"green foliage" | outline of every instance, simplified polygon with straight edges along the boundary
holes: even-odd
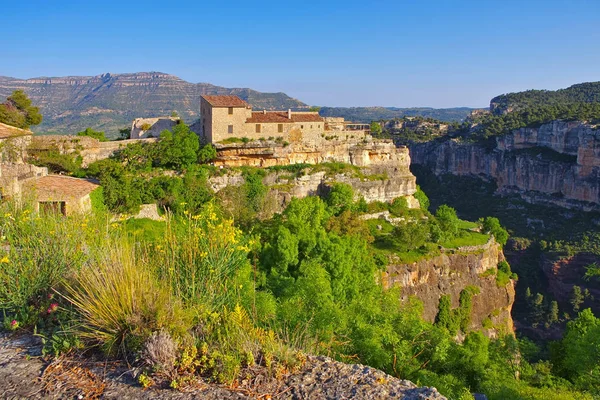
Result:
[[[573,381],[578,388],[590,390],[597,394],[600,387],[600,319],[595,317],[589,308],[581,311],[575,320],[571,321],[567,324],[567,329],[564,338],[557,349],[555,356],[558,367],[563,370],[567,377]]]
[[[450,240],[458,234],[459,226],[459,220],[454,209],[446,205],[440,205],[436,211],[436,219],[440,227],[442,233],[441,240]]]
[[[493,234],[497,242],[503,245],[505,245],[508,239],[508,232],[500,224],[499,220],[494,217],[486,217],[481,221],[482,227],[482,231],[484,232]]]
[[[498,287],[505,287],[509,283],[510,279],[515,279],[515,277],[511,270],[510,266],[507,261],[503,260],[498,263],[497,267],[496,282]]]
[[[78,152],[67,153],[63,153],[56,147],[45,150],[39,150],[33,149],[30,153],[29,162],[37,166],[47,167],[50,173],[67,173],[72,175],[79,176],[83,174],[82,165],[83,160],[81,156]]]
[[[91,128],[88,127],[83,131],[77,133],[77,136],[86,136],[91,137],[97,139],[102,142],[109,141],[106,137],[104,132],[99,131],[95,131]]]
[[[199,149],[198,154],[198,162],[201,163],[209,163],[213,161],[217,158],[217,152],[215,147],[211,144],[207,144],[205,145]]]
[[[107,208],[104,201],[104,196],[103,189],[101,186],[94,190],[90,193],[90,197],[92,209],[95,213],[103,213],[107,212]]]
[[[42,121],[42,116],[39,111],[38,107],[33,106],[31,101],[24,91],[20,90],[15,90],[7,99],[4,103],[0,104],[0,122],[23,129],[27,129],[32,125],[39,125]]]
[[[167,130],[163,130],[160,135],[160,139],[158,143],[156,157],[157,157],[158,165],[171,168],[182,169],[187,168],[198,161],[199,156],[198,152],[200,145],[198,136],[193,132],[189,128],[185,123],[176,124],[172,131]],[[204,151],[209,153],[209,149]]]
[[[326,196],[325,201],[329,209],[330,213],[334,215],[338,215],[344,211],[352,209],[354,204],[354,192],[352,186],[348,184],[335,182],[332,186],[330,190]]]
[[[377,137],[382,134],[382,129],[381,125],[377,122],[373,121],[370,125],[370,131],[373,136]]]
[[[414,196],[419,202],[421,209],[425,210],[425,211],[429,209],[430,203],[429,199],[425,193],[423,191],[419,185],[417,185],[417,189],[414,195]]]

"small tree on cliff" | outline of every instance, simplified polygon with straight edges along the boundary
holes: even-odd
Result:
[[[380,136],[382,132],[382,128],[380,124],[377,122],[373,121],[372,123],[371,121],[370,128],[371,134],[374,136]]]
[[[32,105],[31,101],[25,93],[21,90],[16,90],[7,99],[4,103],[0,104],[0,122],[23,129],[27,129],[32,125],[39,125],[42,121],[42,116],[39,111],[39,108]]]

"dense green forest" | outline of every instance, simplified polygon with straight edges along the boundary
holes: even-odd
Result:
[[[201,146],[185,124],[178,125],[172,132],[164,131],[158,143],[129,145],[110,159],[99,161],[84,169],[76,154],[62,155],[55,151],[37,155],[38,163],[60,171],[99,179],[103,190],[94,193],[95,215],[86,217],[34,216],[28,207],[5,203],[0,214],[2,235],[10,250],[1,256],[0,302],[7,330],[37,329],[45,338],[48,355],[96,349],[111,357],[144,358],[150,367],[138,378],[143,386],[165,381],[174,388],[182,387],[195,373],[219,382],[231,382],[257,365],[276,374],[297,369],[307,353],[325,354],[347,362],[361,362],[422,385],[434,386],[451,399],[469,399],[475,391],[485,393],[491,399],[529,398],[552,399],[593,398],[600,379],[598,345],[600,320],[583,307],[568,322],[565,337],[548,348],[505,332],[494,340],[468,328],[475,287],[463,290],[459,308],[452,308],[445,297],[441,297],[435,324],[425,322],[421,316],[422,305],[416,299],[400,303],[400,289],[383,290],[375,278],[391,253],[408,262],[438,254],[440,249],[485,243],[491,233],[503,244],[509,236],[497,219],[482,215],[477,222],[461,221],[453,208],[440,204],[432,206],[423,191],[416,194],[422,209],[409,209],[404,198],[390,204],[355,201],[351,186],[336,183],[327,195],[293,200],[282,213],[272,213],[269,189],[262,181],[268,170],[253,168],[226,171],[204,164],[216,156],[213,146]],[[165,213],[166,222],[122,218],[113,221],[105,214],[135,212],[141,203],[157,202]],[[362,174],[356,167],[336,163],[313,166],[295,165],[274,169],[297,177],[315,168],[331,173]],[[245,179],[241,186],[228,188],[215,195],[210,187],[208,177],[226,173],[240,173]],[[377,225],[361,219],[361,214],[385,210],[405,221],[395,226],[377,220]],[[167,362],[150,357],[156,343],[168,343],[178,351]],[[500,286],[517,277],[505,262],[492,269]],[[117,293],[130,293],[125,299]]]
[[[517,111],[519,110],[537,107],[541,105],[556,106],[561,106],[576,103],[596,103],[600,102],[600,82],[588,82],[574,85],[568,88],[554,91],[546,90],[530,90],[521,92],[505,94],[496,97],[491,100],[492,111],[496,114],[504,113],[509,110]]]

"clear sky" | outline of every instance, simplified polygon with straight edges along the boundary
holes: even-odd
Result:
[[[128,72],[159,71],[176,75],[190,82],[207,82],[226,87],[248,87],[262,91],[282,91],[311,105],[346,106],[430,106],[434,107],[485,106],[497,94],[528,89],[556,89],[580,82],[600,80],[600,0],[489,0],[303,1],[188,1],[172,2],[96,0],[31,0],[27,1],[3,1],[0,7],[0,75],[22,78]]]

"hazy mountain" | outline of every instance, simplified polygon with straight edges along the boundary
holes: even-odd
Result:
[[[39,105],[44,116],[43,124],[32,129],[38,133],[75,133],[89,127],[105,131],[111,136],[115,136],[120,128],[128,127],[134,118],[170,115],[174,110],[188,122],[192,122],[198,118],[199,112],[200,96],[204,94],[235,94],[247,101],[256,109],[271,109],[306,108],[305,104],[282,93],[262,93],[248,88],[226,88],[204,83],[193,84],[174,76],[158,72],[120,74],[105,74],[97,76],[80,76],[49,78],[43,77],[24,80],[0,76],[0,101],[2,101],[16,89],[23,89],[30,97],[35,105]]]
[[[342,117],[351,121],[368,123],[375,120],[388,120],[396,118],[401,118],[405,116],[419,116],[433,118],[441,121],[450,122],[455,121],[459,122],[463,120],[475,109],[466,107],[451,108],[439,109],[423,107],[419,108],[372,107],[322,107],[319,113],[323,116]]]

